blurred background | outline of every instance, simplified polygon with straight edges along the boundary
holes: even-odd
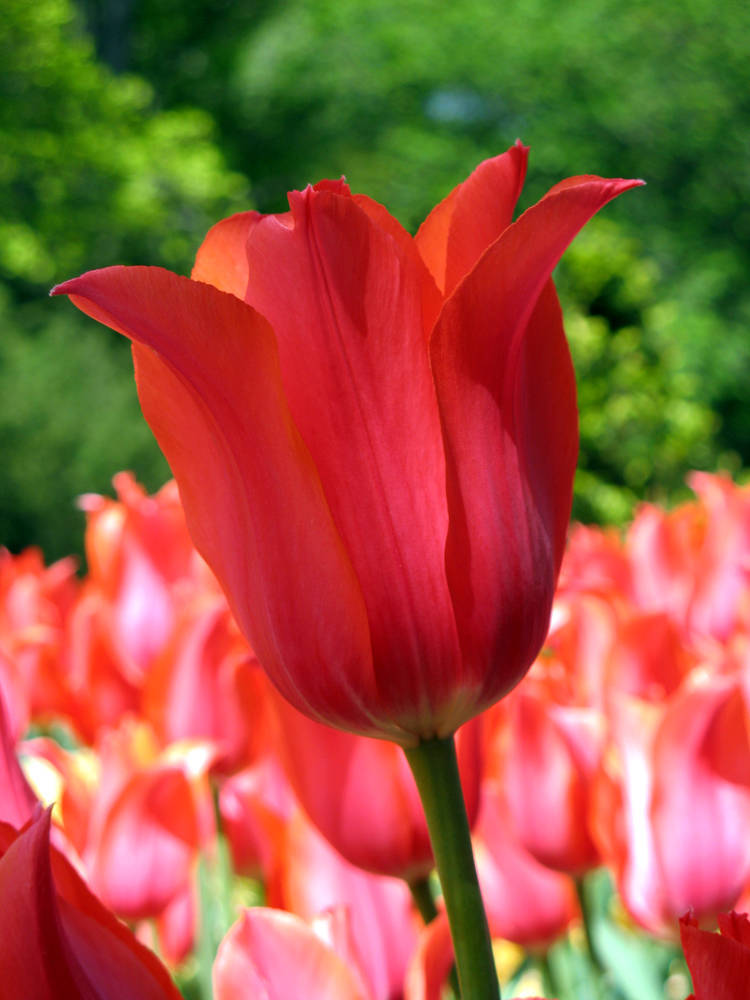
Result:
[[[505,150],[518,136],[532,148],[523,208],[564,176],[583,173],[643,177],[648,185],[611,205],[579,235],[556,274],[579,379],[582,444],[574,516],[587,521],[621,523],[642,497],[669,503],[684,496],[686,470],[723,468],[737,475],[750,461],[750,409],[746,404],[750,348],[750,6],[706,0],[506,0],[437,4],[423,0],[249,0],[3,0],[0,27],[0,541],[14,551],[38,543],[49,560],[81,548],[83,523],[74,498],[86,491],[108,491],[112,473],[128,467],[152,490],[169,472],[139,414],[127,344],[61,301],[46,298],[50,286],[82,271],[115,263],[154,263],[188,274],[196,248],[213,221],[240,209],[284,210],[286,190],[345,173],[352,187],[378,198],[411,230],[482,159]]]

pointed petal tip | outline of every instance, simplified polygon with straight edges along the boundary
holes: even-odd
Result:
[[[80,291],[80,285],[84,284],[86,280],[90,276],[102,271],[112,271],[116,268],[105,268],[90,270],[76,277],[68,279],[54,286],[50,291],[49,296],[68,295],[75,294]]]

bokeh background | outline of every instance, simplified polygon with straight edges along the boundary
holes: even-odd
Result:
[[[574,515],[584,520],[621,523],[642,497],[669,503],[683,497],[686,470],[723,468],[739,476],[750,461],[750,283],[750,6],[706,0],[506,0],[438,4],[424,0],[249,0],[2,0],[0,39],[0,541],[14,551],[38,543],[50,560],[81,547],[83,521],[74,497],[88,491],[107,491],[113,472],[128,467],[152,490],[169,476],[138,410],[127,344],[60,301],[46,298],[50,285],[88,269],[116,263],[151,263],[189,273],[195,249],[214,220],[240,209],[284,210],[286,190],[337,175],[383,202],[413,232],[431,207],[482,159],[506,149],[518,136],[532,148],[523,208],[564,176],[583,173],[643,177],[649,184],[608,207],[578,238],[556,274],[579,378],[582,442]]]

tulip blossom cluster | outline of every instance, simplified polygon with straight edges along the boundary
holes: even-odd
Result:
[[[606,968],[593,935],[584,879],[591,868],[608,866],[630,921],[676,942],[680,916],[688,960],[703,947],[693,933],[741,903],[750,883],[750,725],[747,704],[750,526],[746,493],[721,477],[695,476],[697,501],[671,513],[645,506],[625,536],[576,528],[565,551],[577,446],[575,381],[551,274],[564,249],[593,214],[639,181],[570,177],[513,221],[529,152],[520,143],[483,164],[432,211],[413,239],[381,206],[334,180],[289,195],[289,213],[241,213],[214,226],[200,248],[190,280],[157,268],[105,268],[66,282],[53,290],[132,341],[141,406],[177,480],[149,497],[127,473],[115,477],[116,499],[85,496],[87,573],[81,580],[68,560],[47,568],[35,551],[0,558],[0,910],[15,920],[4,936],[4,964],[14,996],[175,997],[167,967],[215,1000],[297,997],[367,1000],[438,1000],[454,989],[466,1000],[498,998],[498,977],[529,993],[569,994],[547,959],[561,937],[585,939],[591,968]],[[745,938],[735,917],[725,946]],[[219,907],[207,901],[223,878]]]
[[[171,967],[183,967],[194,952],[199,931],[198,863],[216,856],[219,835],[228,843],[235,875],[263,881],[269,907],[246,910],[219,949],[214,973],[216,997],[232,998],[256,976],[278,978],[273,996],[363,997],[367,1000],[432,997],[433,967],[450,969],[450,938],[437,951],[420,946],[423,924],[407,885],[426,881],[433,864],[423,815],[412,777],[399,750],[391,744],[330,730],[295,711],[267,683],[209,570],[192,547],[174,483],[148,497],[128,473],[114,477],[119,499],[85,496],[87,576],[78,581],[71,559],[46,568],[37,552],[0,556],[2,779],[0,786],[0,819],[7,827],[7,866],[26,865],[12,877],[40,879],[39,907],[60,906],[45,869],[62,867],[82,899],[99,898],[96,919],[117,927],[135,971],[123,973],[123,996],[129,996],[156,960],[139,963],[146,950],[115,921],[113,913],[129,923],[140,938],[152,942]],[[479,719],[459,731],[458,753],[465,798],[473,822],[479,809],[485,727]],[[14,936],[14,946],[26,967],[58,975],[40,950],[44,937]],[[65,965],[73,975],[90,960],[65,944]],[[174,996],[172,987],[152,994],[138,988],[137,995]],[[278,958],[299,954],[299,964]],[[37,735],[21,740],[30,725]],[[63,733],[63,746],[48,733]],[[552,933],[564,929],[567,913]]]
[[[255,977],[274,984],[275,994],[374,999],[436,997],[451,965],[450,937],[443,914],[425,926],[407,887],[426,883],[433,862],[413,780],[395,746],[316,724],[287,704],[268,684],[210,572],[192,547],[174,484],[148,497],[127,473],[115,477],[118,499],[84,496],[88,574],[80,581],[69,559],[47,567],[36,552],[0,556],[0,691],[3,695],[0,892],[5,915],[22,912],[39,933],[4,935],[2,968],[65,969],[77,987],[106,974],[90,956],[93,948],[122,969],[123,993],[97,986],[96,997],[177,996],[169,978],[143,942],[152,943],[171,968],[186,968],[199,936],[198,861],[215,857],[220,840],[227,842],[236,877],[260,880],[265,887],[266,906],[241,910],[215,957],[214,988],[218,1000],[244,997]],[[698,499],[671,512],[644,505],[624,535],[580,526],[571,532],[547,642],[524,684],[502,703],[459,730],[459,762],[492,937],[542,952],[580,920],[574,880],[605,864],[632,919],[650,932],[677,939],[680,922],[689,963],[719,913],[746,908],[750,890],[750,720],[748,716],[750,617],[750,490],[701,472],[690,479]],[[50,985],[33,990],[20,980],[18,996],[61,996]],[[38,896],[18,901],[30,879]],[[54,932],[56,943],[43,953],[35,950]]]

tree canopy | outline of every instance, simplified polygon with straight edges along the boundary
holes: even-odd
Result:
[[[428,210],[479,162],[520,138],[532,147],[524,206],[565,175],[584,173],[645,177],[648,187],[612,206],[574,245],[557,274],[579,378],[582,449],[575,513],[588,519],[619,520],[640,496],[676,497],[688,468],[750,464],[750,415],[745,404],[745,375],[750,365],[750,292],[744,277],[750,263],[750,9],[700,0],[647,2],[514,0],[500,7],[488,0],[443,6],[415,0],[292,0],[235,4],[225,0],[58,0],[7,0],[0,29],[0,298],[5,330],[0,342],[0,430],[7,445],[0,534],[13,548],[38,540],[54,555],[68,550],[74,495],[106,487],[110,473],[129,465],[153,487],[167,473],[138,416],[124,345],[43,296],[52,282],[109,263],[154,263],[187,272],[198,243],[213,221],[239,208],[284,209],[286,191],[325,176],[346,174],[352,186],[382,201],[412,232]]]

